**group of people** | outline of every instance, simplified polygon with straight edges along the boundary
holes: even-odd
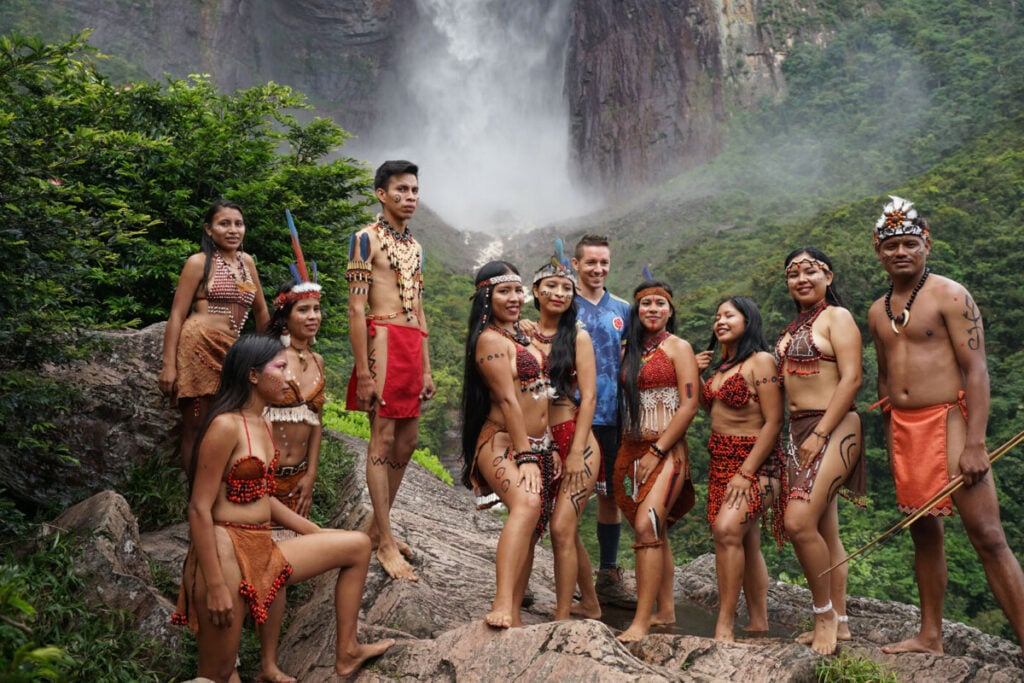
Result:
[[[847,556],[839,534],[838,496],[860,503],[866,492],[863,433],[854,400],[862,382],[862,342],[859,328],[836,291],[834,265],[825,253],[802,246],[785,257],[783,273],[796,313],[772,347],[766,342],[759,308],[749,296],[727,296],[716,309],[710,348],[698,353],[675,333],[673,288],[648,276],[634,290],[632,304],[611,296],[604,286],[610,262],[608,239],[587,234],[566,260],[559,244],[554,257],[535,271],[528,285],[514,264],[492,260],[477,271],[466,343],[462,407],[464,484],[473,488],[480,508],[502,502],[509,512],[497,548],[495,599],[484,621],[495,627],[518,627],[536,542],[550,529],[555,561],[556,618],[601,615],[590,563],[577,531],[583,508],[594,490],[611,500],[633,526],[636,575],[635,615],[618,640],[629,643],[645,637],[653,626],[674,623],[673,565],[667,529],[695,504],[686,433],[700,405],[710,414],[707,516],[714,540],[720,605],[715,639],[733,641],[739,593],[745,596],[751,632],[767,631],[767,568],[760,548],[762,528],[781,546],[788,538],[804,571],[813,601],[814,628],[796,638],[820,654],[834,654],[838,641],[852,639],[846,608]],[[894,196],[874,226],[874,248],[893,284],[871,308],[868,323],[877,353],[879,394],[900,512],[910,514],[922,508],[958,475],[965,484],[911,525],[922,611],[917,635],[882,648],[886,653],[942,652],[941,623],[946,580],[941,517],[958,509],[994,592],[1020,642],[1024,642],[1024,573],[1005,540],[985,444],[989,394],[981,314],[963,285],[930,272],[925,262],[931,248],[930,227],[907,200]],[[528,289],[539,312],[538,322],[522,318]],[[599,541],[615,518],[599,508]],[[602,401],[611,420],[598,424]]]
[[[698,353],[676,334],[673,288],[649,277],[634,289],[632,303],[611,295],[605,287],[612,256],[607,238],[586,234],[568,259],[559,240],[554,256],[534,273],[529,286],[539,319],[523,319],[527,290],[516,266],[493,260],[477,271],[467,334],[462,403],[464,477],[481,509],[502,502],[509,512],[497,547],[495,599],[484,621],[495,628],[519,627],[536,543],[550,530],[555,559],[556,619],[600,617],[602,603],[635,607],[634,619],[618,640],[636,642],[654,626],[674,623],[673,565],[667,530],[695,504],[686,432],[701,406],[710,414],[707,515],[715,544],[720,603],[715,638],[732,641],[740,592],[746,597],[749,631],[767,631],[767,570],[760,548],[762,528],[780,544],[790,539],[813,595],[814,628],[797,639],[826,655],[851,636],[845,607],[846,585],[845,552],[839,533],[837,495],[864,496],[862,427],[853,402],[861,383],[861,339],[856,323],[835,292],[833,263],[818,249],[803,247],[786,256],[784,272],[797,314],[771,348],[756,304],[747,296],[729,296],[717,306],[710,349]],[[262,681],[293,682],[276,664],[286,586],[336,568],[337,672],[347,675],[394,644],[390,639],[362,645],[355,639],[358,611],[372,550],[393,579],[416,581],[412,550],[392,530],[391,509],[417,441],[419,405],[434,395],[423,306],[423,251],[408,228],[419,199],[418,168],[408,161],[387,161],[378,169],[373,184],[383,213],[351,237],[348,264],[350,338],[354,362],[346,405],[371,416],[365,472],[374,515],[366,532],[321,529],[309,520],[319,459],[325,380],[323,358],[311,349],[321,323],[320,286],[310,276],[292,227],[297,264],[268,309],[253,259],[241,249],[246,229],[240,206],[220,199],[206,213],[201,252],[188,258],[179,281],[166,331],[160,386],[182,413],[181,452],[190,487],[190,544],[175,621],[198,632],[199,675],[217,681],[237,680],[236,655],[246,610],[260,626]],[[941,519],[955,503],[1019,641],[1024,642],[1024,576],[1004,538],[985,446],[989,391],[980,312],[964,286],[928,271],[929,226],[905,200],[894,197],[875,226],[875,249],[892,281],[889,292],[872,306],[868,323],[876,347],[887,437],[901,512],[911,512],[958,473],[967,485],[912,526],[922,607],[920,633],[886,650],[942,652],[941,615],[946,582]],[[578,531],[584,506],[597,493],[600,560],[596,573]],[[622,515],[635,528],[635,593],[617,564]],[[258,335],[240,334],[251,312]]]
[[[394,644],[390,638],[362,645],[356,639],[358,616],[372,548],[391,577],[417,580],[408,562],[412,550],[392,535],[389,512],[416,442],[420,401],[432,397],[426,324],[422,306],[422,250],[407,228],[418,201],[418,167],[407,161],[387,161],[376,171],[373,189],[383,208],[376,221],[351,237],[348,271],[351,341],[355,363],[348,393],[348,407],[369,412],[372,432],[367,455],[367,481],[375,513],[371,526],[364,532],[320,528],[309,520],[321,446],[321,413],[326,398],[324,359],[311,349],[321,323],[321,287],[310,274],[288,213],[296,259],[293,280],[280,285],[269,312],[252,257],[242,250],[246,227],[240,206],[224,199],[213,202],[204,219],[201,252],[189,257],[181,274],[165,333],[160,388],[182,413],[181,453],[190,488],[188,511],[190,542],[174,621],[196,631],[199,656],[198,676],[216,681],[237,681],[236,658],[246,611],[257,622],[261,644],[260,681],[287,683],[297,680],[278,668],[277,649],[284,612],[286,586],[336,569],[336,671],[347,676]],[[240,334],[251,311],[257,335]]]

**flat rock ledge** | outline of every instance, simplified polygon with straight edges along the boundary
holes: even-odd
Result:
[[[659,633],[626,647],[616,641],[613,629],[596,620],[551,622],[546,606],[554,603],[552,554],[539,546],[530,588],[535,600],[524,614],[525,627],[498,632],[481,622],[493,596],[494,554],[502,523],[498,514],[476,511],[469,496],[444,484],[420,467],[411,464],[391,518],[397,535],[413,546],[419,583],[389,580],[375,559],[371,564],[360,616],[360,640],[396,637],[398,644],[350,679],[358,681],[794,681],[814,681],[818,656],[787,638],[751,638],[728,644],[697,636]],[[141,536],[124,498],[108,490],[74,506],[52,523],[52,529],[75,533],[80,544],[76,571],[88,578],[92,599],[131,611],[140,630],[169,647],[183,648],[182,629],[167,626],[172,595],[160,595],[149,574],[178,577],[189,537],[184,524]],[[920,613],[912,606],[852,597],[849,608],[855,640],[840,648],[881,663],[903,682],[983,681],[1024,681],[1018,645],[953,622],[944,624],[946,656],[882,654],[880,645],[912,634]],[[281,666],[304,682],[334,681],[333,577],[319,577],[303,590],[306,600],[290,609],[281,649]],[[331,433],[357,454],[357,462],[340,498],[345,501],[331,525],[358,530],[369,521],[370,506],[364,480],[365,442]],[[714,556],[707,555],[676,569],[677,595],[716,610]],[[769,615],[773,622],[796,632],[808,623],[808,590],[774,581],[769,588]]]

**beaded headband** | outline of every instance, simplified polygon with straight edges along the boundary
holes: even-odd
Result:
[[[883,241],[894,236],[917,236],[929,240],[929,231],[921,221],[912,202],[894,195],[890,195],[891,202],[884,207],[882,215],[876,222],[874,230],[874,243],[876,247]]]
[[[508,273],[502,275],[496,276],[483,281],[476,286],[477,290],[487,287],[507,282],[515,282],[521,284],[522,282],[521,278],[519,275],[512,273]]]
[[[273,301],[274,308],[278,308],[301,299],[312,298],[320,299],[322,287],[316,282],[318,274],[315,261],[310,261],[313,277],[310,277],[301,248],[296,228],[290,210],[286,209],[285,212],[296,262],[289,266],[296,285],[290,290],[277,295]]]
[[[672,296],[668,291],[661,287],[654,286],[642,289],[635,295],[635,301],[639,301],[645,297],[653,295],[663,296],[671,305],[673,302]]]
[[[550,261],[535,272],[532,282],[535,284],[544,279],[550,277],[562,277],[570,280],[573,284],[575,289],[578,285],[578,279],[576,271],[572,268],[571,263],[564,253],[564,245],[562,239],[558,238],[555,241],[555,252]]]
[[[806,264],[817,267],[826,272],[831,272],[831,268],[825,263],[806,255],[805,257],[791,261],[787,265],[785,271],[787,277],[798,265]]]

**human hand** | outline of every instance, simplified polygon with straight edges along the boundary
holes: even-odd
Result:
[[[522,465],[518,466],[519,476],[517,486],[524,488],[527,493],[535,493],[540,494],[542,487],[542,480],[540,468],[537,463],[525,463]]]
[[[816,457],[825,451],[829,442],[828,436],[823,436],[816,432],[806,438],[801,444],[797,453],[797,459],[800,467],[805,469],[810,467]]]
[[[162,394],[169,397],[173,397],[176,393],[177,389],[176,372],[176,368],[170,368],[165,366],[162,369],[158,379],[158,387]]]
[[[587,483],[586,471],[584,458],[582,452],[570,452],[565,462],[563,484],[563,488],[569,497],[581,491],[585,490]]]
[[[537,325],[534,321],[527,319],[519,319],[519,327],[522,332],[528,337],[532,337]]]
[[[225,584],[220,584],[207,587],[207,607],[211,620],[216,627],[227,628],[231,626],[233,617],[233,600],[230,592]]]
[[[378,393],[374,379],[371,375],[357,376],[356,398],[357,406],[360,410],[371,411],[375,409],[377,403],[384,404]]]
[[[435,386],[433,382],[431,373],[428,371],[423,374],[423,382],[422,389],[419,396],[420,400],[430,400],[435,395],[436,391]]]
[[[713,356],[713,351],[703,351],[696,354],[696,358],[699,370],[701,373],[710,366]]]
[[[731,508],[740,509],[744,503],[750,504],[752,502],[750,498],[752,486],[752,482],[741,475],[738,471],[730,480],[727,485],[724,502],[725,505]]]
[[[978,445],[974,446],[966,446],[961,453],[959,461],[960,470],[965,486],[970,487],[982,480],[985,476],[990,468],[990,461],[984,445]]]
[[[311,476],[307,470],[307,474],[298,481],[293,491],[289,493],[289,497],[298,498],[295,509],[298,514],[304,517],[308,517],[311,509],[314,489],[315,474]]]
[[[655,470],[662,460],[655,454],[649,451],[637,461],[636,478],[635,486],[638,488],[645,483],[647,479]]]

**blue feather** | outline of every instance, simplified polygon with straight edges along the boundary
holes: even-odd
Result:
[[[645,281],[652,281],[654,280],[653,276],[650,271],[648,266],[644,266],[642,270],[642,275]]]

